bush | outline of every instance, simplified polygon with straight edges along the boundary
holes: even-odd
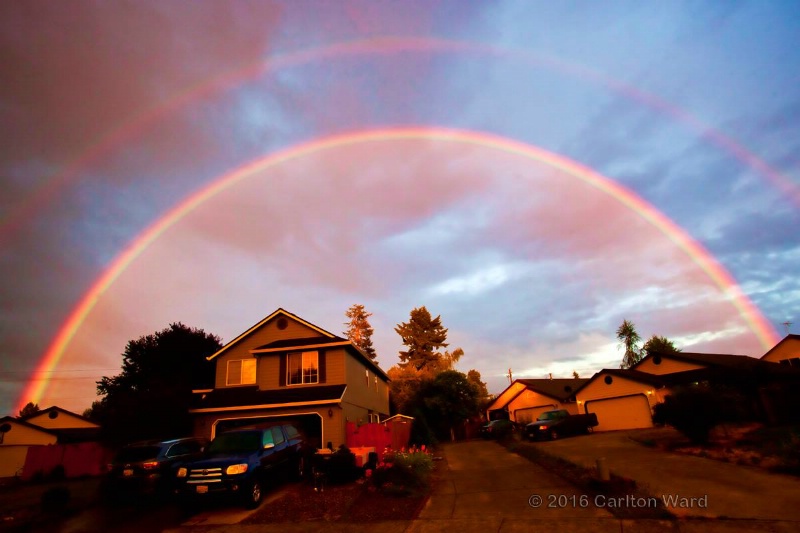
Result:
[[[331,455],[327,460],[325,467],[328,481],[334,484],[348,483],[357,479],[360,475],[360,470],[356,465],[355,455],[345,445],[341,445],[338,450]]]
[[[711,429],[724,420],[724,408],[717,394],[708,387],[688,387],[690,388],[679,389],[674,393],[667,396],[664,402],[655,406],[653,418],[654,422],[673,426],[696,444],[707,444]]]
[[[397,452],[390,452],[385,455],[383,461],[379,462],[374,470],[368,470],[367,475],[372,485],[378,488],[389,489],[400,492],[409,492],[414,489],[427,487],[429,475],[433,468],[433,458],[423,445],[419,448],[413,447],[407,451],[403,449]]]
[[[70,502],[71,496],[69,489],[63,486],[57,486],[49,489],[44,492],[41,497],[41,502],[42,510],[47,513],[52,513],[61,512],[67,507]]]

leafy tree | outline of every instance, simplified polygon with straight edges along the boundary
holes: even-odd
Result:
[[[94,403],[88,413],[90,418],[101,424],[107,440],[113,443],[119,443],[152,438],[166,438],[182,436],[191,433],[191,420],[188,412],[192,396],[192,389],[213,387],[215,363],[207,361],[206,357],[218,351],[222,346],[219,337],[206,333],[201,329],[190,328],[180,323],[174,323],[164,330],[128,342],[123,353],[122,373],[113,377],[103,377],[97,384],[97,392],[103,397]]]
[[[481,401],[479,388],[463,373],[453,370],[448,370],[438,374],[433,380],[425,381],[418,390],[413,401],[417,407],[416,412],[423,416],[427,426],[431,428],[437,438],[444,440],[452,439],[455,427],[479,413]]]
[[[413,416],[412,411],[413,408],[412,401],[423,382],[429,379],[425,373],[410,365],[406,366],[394,365],[386,372],[390,379],[390,399],[392,412],[405,414]]]
[[[621,344],[625,349],[625,353],[620,367],[624,369],[630,368],[636,364],[642,357],[642,352],[638,345],[641,339],[633,323],[625,319],[616,332],[617,337]]]
[[[474,369],[472,369],[467,372],[466,376],[468,381],[478,389],[479,395],[480,400],[484,400],[489,397],[489,395],[486,383],[481,380],[481,376],[480,372]]]
[[[372,313],[366,312],[364,305],[358,304],[354,304],[347,310],[346,315],[350,320],[345,323],[347,329],[344,333],[348,339],[352,342],[367,355],[373,362],[377,356],[371,338],[374,332],[368,320]]]
[[[574,379],[579,379],[580,377],[577,371],[573,371],[572,375]]]
[[[39,405],[32,402],[28,402],[19,412],[19,418],[24,418],[33,415],[41,411]]]
[[[649,340],[645,342],[642,348],[642,352],[646,355],[651,355],[651,353],[677,353],[681,351],[673,345],[675,344],[665,337],[654,335]]]
[[[401,337],[403,343],[408,349],[400,352],[400,366],[413,366],[416,370],[427,371],[432,374],[451,366],[464,352],[459,350],[444,354],[439,351],[448,346],[446,342],[448,329],[442,326],[440,315],[433,319],[425,306],[411,310],[409,322],[398,324],[395,330]]]

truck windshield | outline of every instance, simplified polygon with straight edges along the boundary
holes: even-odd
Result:
[[[235,432],[217,436],[208,447],[208,452],[211,454],[249,452],[260,450],[261,446],[261,437],[259,432]]]
[[[553,420],[559,418],[559,412],[557,411],[549,411],[541,414],[538,418],[538,420],[542,421]]]

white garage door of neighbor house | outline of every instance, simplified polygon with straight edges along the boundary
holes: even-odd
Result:
[[[541,413],[558,408],[554,405],[544,405],[546,406],[541,406],[518,409],[514,412],[515,421],[520,424],[524,423],[526,424],[535,421]]]
[[[622,397],[588,401],[586,404],[588,412],[597,414],[598,426],[593,429],[597,431],[604,431],[628,429],[648,428],[653,426],[651,412],[647,398],[643,395],[636,395]]]

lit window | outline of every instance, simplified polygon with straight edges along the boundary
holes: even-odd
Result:
[[[287,354],[287,384],[292,385],[297,384],[318,383],[318,354],[316,351],[300,352]]]
[[[236,360],[228,361],[226,385],[235,385],[256,384],[256,371],[257,363],[256,359],[247,359],[243,360]]]

